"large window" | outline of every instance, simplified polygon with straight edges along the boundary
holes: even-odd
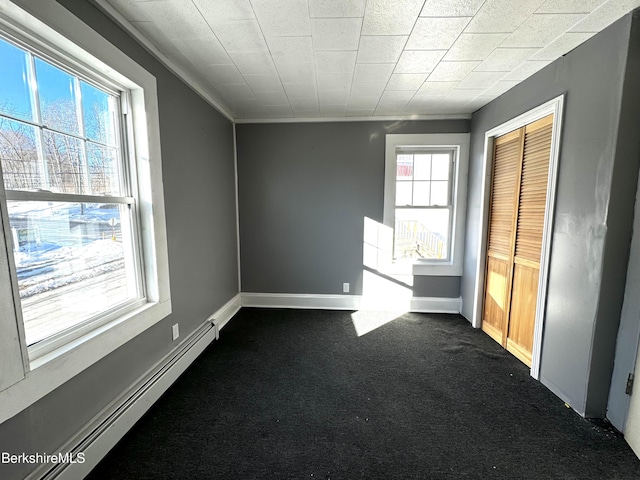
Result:
[[[461,271],[464,218],[464,201],[466,194],[466,179],[468,151],[468,134],[443,134],[439,135],[386,135],[385,207],[384,223],[393,229],[392,261],[397,272],[410,267],[412,274],[443,275],[459,275]]]
[[[149,72],[79,20],[55,0],[13,0],[0,8],[0,366],[0,423],[26,408],[166,317],[171,311],[156,79]]]
[[[120,113],[120,105],[127,100],[122,94],[56,65],[24,47],[0,37],[0,63],[4,66],[0,81],[0,162],[7,205],[22,315],[27,347],[62,336],[67,342],[70,332],[81,332],[80,326],[107,319],[110,314],[139,303],[144,296],[141,280],[137,233],[137,209],[131,179],[133,174],[124,143],[125,116]]]

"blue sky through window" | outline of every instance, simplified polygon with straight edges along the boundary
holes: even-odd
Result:
[[[28,57],[26,53],[9,43],[0,39],[0,62],[2,65],[2,75],[0,75],[0,111],[25,120],[33,120],[33,109],[31,103],[31,97],[28,84]]]
[[[117,143],[117,97],[79,78],[36,56],[31,57],[28,52],[0,38],[0,64],[3,70],[0,79],[0,155],[5,176],[5,187],[11,189],[33,189],[42,188],[67,193],[120,194],[119,165],[119,151]],[[37,162],[41,155],[48,171],[48,181],[43,174],[43,169]],[[37,128],[22,121],[38,123],[43,127],[41,135],[36,134]],[[34,101],[40,107],[40,123],[37,118]],[[12,120],[4,115],[21,120]],[[42,152],[37,151],[40,144]]]
[[[43,124],[50,128],[75,135],[80,135],[80,127],[78,117],[78,103],[81,102],[81,106],[86,137],[98,142],[116,146],[115,121],[115,102],[113,96],[81,80],[80,85],[81,101],[78,97],[75,87],[75,77],[36,56],[35,63],[37,86]],[[0,112],[26,121],[36,121],[29,84],[30,59],[27,52],[0,38],[0,63],[2,70],[0,77]]]
[[[74,87],[74,77],[46,62],[36,57],[35,62],[41,112],[43,124],[54,129],[77,135],[80,133],[79,124],[77,116],[77,99]]]

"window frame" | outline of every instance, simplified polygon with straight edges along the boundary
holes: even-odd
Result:
[[[0,189],[4,189],[4,196],[7,202],[15,201],[24,202],[60,202],[127,205],[131,211],[127,224],[131,232],[130,252],[137,296],[115,305],[101,312],[79,321],[72,326],[59,331],[30,345],[26,344],[29,358],[33,360],[51,351],[105,323],[143,304],[146,300],[140,244],[140,230],[137,205],[138,189],[135,180],[137,168],[132,160],[135,156],[135,147],[125,142],[129,137],[126,133],[130,123],[128,115],[122,112],[130,112],[128,92],[125,88],[116,86],[108,79],[90,77],[67,67],[60,62],[52,59],[46,52],[41,52],[12,35],[8,35],[0,30],[0,40],[5,41],[28,53],[31,66],[27,83],[37,85],[30,93],[34,106],[36,118],[25,120],[0,111],[0,117],[27,125],[37,130],[36,135],[41,137],[47,131],[57,134],[66,135],[81,142],[83,155],[82,161],[83,169],[81,173],[87,180],[85,188],[90,189],[87,144],[101,144],[87,136],[83,122],[79,120],[79,130],[77,134],[63,132],[47,126],[41,117],[38,101],[39,87],[33,66],[36,59],[42,60],[74,77],[74,83],[82,81],[115,97],[117,104],[116,144],[109,146],[119,151],[118,160],[119,164],[118,173],[122,191],[120,195],[97,194],[90,191],[81,193],[66,193],[52,192],[49,185],[44,185],[44,189],[30,190],[17,190],[7,189],[1,180],[4,174],[0,166]],[[40,166],[43,170],[43,181],[48,183],[47,164],[43,147],[39,145]],[[75,90],[80,89],[77,83]],[[83,105],[78,104],[78,110]],[[19,313],[24,316],[24,310]]]
[[[109,79],[128,96],[129,104],[124,106],[131,119],[127,124],[126,141],[135,167],[131,180],[137,185],[140,235],[139,242],[146,295],[144,303],[46,352],[30,356],[26,345],[22,320],[16,297],[17,288],[5,190],[0,191],[0,220],[4,228],[0,244],[0,284],[11,288],[0,288],[0,360],[11,375],[0,380],[0,423],[21,411],[166,317],[171,313],[168,255],[162,177],[157,90],[155,77],[54,0],[13,0],[0,8],[0,30],[39,51],[43,51],[72,70],[84,73],[90,78]]]
[[[396,197],[394,208],[394,218],[397,214],[398,210],[448,210],[449,216],[447,231],[447,239],[451,238],[453,227],[454,200],[453,196],[454,190],[453,185],[455,168],[458,154],[456,149],[447,147],[443,148],[439,146],[421,146],[409,148],[396,147],[396,163],[399,155],[409,155],[414,156],[413,160],[412,175],[411,180],[399,180],[396,173],[395,187],[397,188],[398,183],[411,183],[411,189],[412,205],[398,205]],[[415,180],[415,157],[422,154],[435,155],[442,154],[446,154],[450,159],[447,175],[447,203],[440,205],[414,205],[416,183],[429,183],[430,193],[430,204],[433,182],[441,182],[444,180]],[[442,259],[436,258],[427,259],[436,264],[445,264],[450,261],[452,253],[450,248],[452,243],[448,241],[447,250],[447,257]],[[410,259],[396,259],[396,236],[394,230],[394,238],[392,254],[392,258],[397,262],[402,262],[413,261]],[[394,229],[397,222],[394,221]]]
[[[404,150],[417,150],[421,148],[428,150],[448,149],[454,151],[454,164],[450,183],[452,205],[450,222],[449,259],[418,259],[411,261],[392,261],[390,273],[432,276],[461,276],[463,263],[465,222],[466,212],[466,194],[469,154],[470,133],[455,134],[386,134],[385,139],[385,174],[383,224],[394,230],[395,227],[396,191],[396,172],[398,152]]]

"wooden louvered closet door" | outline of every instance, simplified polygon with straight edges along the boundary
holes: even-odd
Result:
[[[494,161],[489,220],[488,244],[485,281],[485,296],[482,329],[527,365],[531,364],[541,251],[545,211],[553,116],[551,115],[494,140]]]

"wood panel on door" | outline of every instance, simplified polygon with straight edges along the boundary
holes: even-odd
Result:
[[[516,208],[516,194],[518,183],[519,167],[523,144],[522,131],[518,130],[495,139],[494,147],[493,181],[492,185],[488,236],[487,269],[485,280],[485,296],[482,329],[499,343],[504,344],[506,337],[506,313],[509,309],[511,285],[511,271],[510,264],[512,253],[513,234],[515,230],[514,219]]]
[[[551,115],[515,131],[495,139],[493,181],[490,208],[483,330],[530,367],[534,332],[540,270],[540,261],[544,223],[553,119]],[[498,284],[505,289],[498,293]],[[499,309],[496,298],[501,300]]]

